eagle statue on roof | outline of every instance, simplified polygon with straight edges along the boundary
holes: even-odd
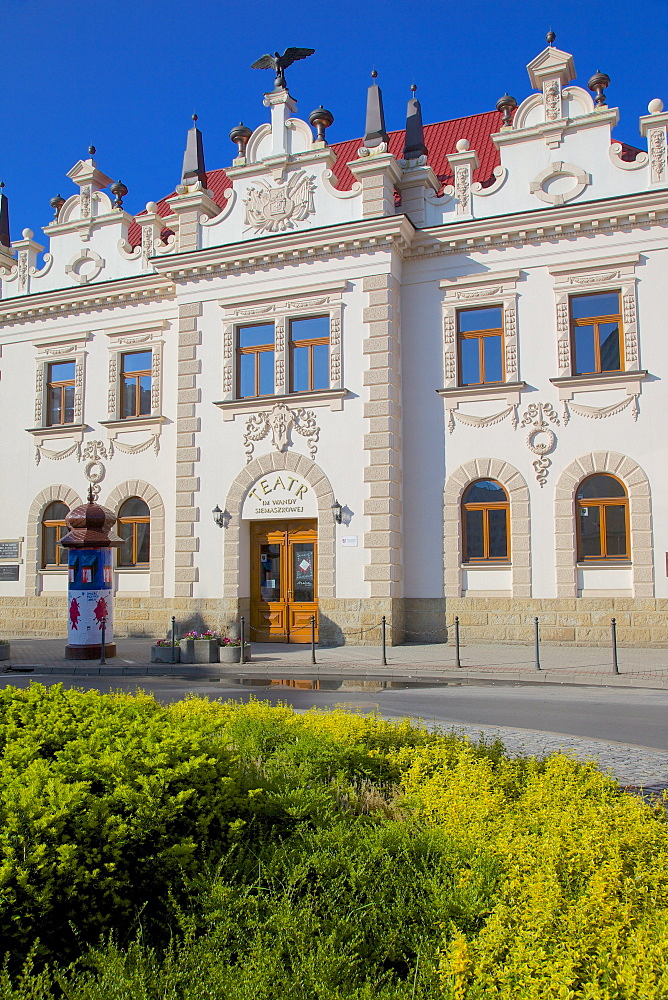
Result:
[[[254,69],[273,69],[276,74],[274,85],[275,90],[287,88],[284,72],[293,62],[303,59],[313,54],[315,50],[311,48],[288,47],[281,56],[277,51],[273,54],[265,54],[250,66]]]

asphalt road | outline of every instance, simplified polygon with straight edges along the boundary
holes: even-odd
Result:
[[[71,679],[37,674],[0,678],[0,683],[25,687],[31,679],[47,684],[61,682],[68,686],[92,688],[102,691],[143,689],[152,692],[159,701],[166,703],[178,700],[190,692],[210,698],[237,699],[259,698],[274,704],[281,701],[300,709],[342,706],[354,710],[379,712],[386,717],[412,717],[443,726],[481,726],[504,727],[519,732],[549,733],[591,740],[606,741],[668,751],[668,692],[643,689],[614,689],[543,685],[463,686],[451,685],[412,689],[313,691],[284,687],[248,687],[208,680],[197,681],[158,677],[120,677],[101,680],[95,677]]]

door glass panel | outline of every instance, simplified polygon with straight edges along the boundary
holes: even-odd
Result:
[[[314,543],[299,543],[292,545],[293,589],[293,599],[295,603],[306,602],[313,602],[315,598],[314,573]]]
[[[506,559],[508,554],[507,537],[507,513],[506,509],[492,509],[488,511],[489,523],[489,556],[491,559],[498,558]]]
[[[581,555],[582,559],[601,557],[600,535],[601,509],[598,505],[582,505],[580,509],[580,523]]]
[[[605,509],[606,519],[606,539],[607,555],[611,557],[623,557],[627,556],[626,544],[626,505],[607,505]]]
[[[480,559],[484,558],[483,510],[466,510],[465,515],[466,547],[465,560]]]
[[[281,593],[280,555],[281,549],[280,544],[263,543],[260,547],[260,562],[259,566],[260,578],[260,588],[261,600],[268,602],[281,601]]]

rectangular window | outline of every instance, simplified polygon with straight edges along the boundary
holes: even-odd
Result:
[[[128,353],[121,356],[121,379],[122,415],[123,419],[141,416],[151,415],[152,351],[141,351]]]
[[[75,410],[75,380],[76,362],[66,362],[48,364],[47,395],[48,425],[52,426],[73,423]]]
[[[290,325],[291,375],[291,391],[295,392],[323,390],[329,387],[330,316],[320,316],[292,320]]]
[[[237,328],[238,398],[272,395],[274,391],[274,324],[269,324],[256,325]]]
[[[459,354],[459,382],[461,386],[497,383],[504,381],[503,344],[503,322],[501,305],[457,311],[457,319]]]
[[[602,373],[622,370],[622,329],[619,291],[574,296],[570,297],[571,330],[573,353],[573,374],[578,375]]]

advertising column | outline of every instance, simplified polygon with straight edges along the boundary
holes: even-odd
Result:
[[[105,657],[116,656],[116,647],[113,641],[113,582],[112,549],[122,545],[122,540],[110,532],[117,519],[111,511],[95,503],[91,488],[87,504],[70,511],[65,520],[70,532],[61,539],[60,544],[68,550],[68,642],[64,655],[70,659],[99,659],[102,652],[102,629],[105,628]]]

